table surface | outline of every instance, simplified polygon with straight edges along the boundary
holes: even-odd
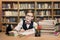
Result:
[[[0,40],[60,40],[60,34],[59,36],[49,35],[45,34],[47,35],[41,35],[41,37],[36,37],[33,35],[25,36],[21,37],[19,36],[13,37],[15,36],[9,36],[5,35],[5,33],[4,32],[0,32]]]

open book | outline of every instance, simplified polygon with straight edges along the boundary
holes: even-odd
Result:
[[[33,27],[33,29],[22,32],[19,32],[20,35],[30,35],[35,33],[35,29]]]

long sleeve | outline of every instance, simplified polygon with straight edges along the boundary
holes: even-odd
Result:
[[[35,28],[36,29],[38,25],[35,21],[33,24],[34,29]]]
[[[16,27],[13,29],[19,31],[21,28],[23,24],[23,20],[20,20],[20,21]]]

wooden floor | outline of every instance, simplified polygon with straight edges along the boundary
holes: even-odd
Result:
[[[29,36],[19,37],[20,36],[13,37],[15,36],[9,36],[5,35],[5,33],[4,32],[0,32],[0,40],[60,40],[60,34],[59,36],[49,35],[45,34],[47,35],[43,35],[40,37],[34,37],[33,35]]]

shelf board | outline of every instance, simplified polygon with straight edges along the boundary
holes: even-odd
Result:
[[[53,15],[56,16],[60,16],[60,15]]]
[[[26,9],[18,9],[21,10],[34,10],[36,8],[30,8],[32,9],[28,8]]]
[[[6,0],[2,1],[2,3],[18,3],[18,1],[13,1],[9,0],[11,1],[8,0],[4,1]]]
[[[52,8],[55,10],[60,10],[60,8]]]
[[[17,16],[1,16],[4,17],[19,17]]]
[[[8,8],[4,8],[1,10],[5,11],[3,10],[12,10],[15,11],[13,10],[17,11],[19,9],[15,9],[11,8],[10,9]]]
[[[48,15],[40,16],[42,15],[38,15],[36,16],[43,17]],[[52,16],[50,15],[49,15],[47,16]]]
[[[19,16],[21,19],[22,17],[25,18],[25,16]]]
[[[16,22],[2,22],[2,24],[19,24]]]
[[[44,15],[44,16],[37,15],[36,17],[38,18],[42,17],[46,18],[50,17],[49,18],[53,17],[51,15],[49,16]]]
[[[5,24],[7,22],[2,22],[2,24]]]
[[[17,22],[7,22],[7,24],[17,24]]]
[[[51,10],[53,8],[37,8],[37,10]]]

